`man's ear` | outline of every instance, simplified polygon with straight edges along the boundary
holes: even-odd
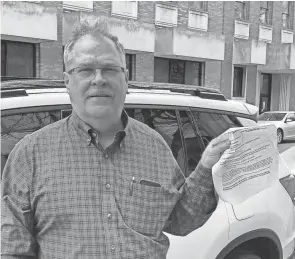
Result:
[[[126,83],[128,83],[129,77],[129,71],[127,68],[125,71],[125,79]]]
[[[69,84],[70,80],[69,75],[67,72],[63,72],[64,80],[65,85],[66,85],[67,91],[69,94]]]

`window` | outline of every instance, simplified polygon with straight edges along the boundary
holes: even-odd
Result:
[[[243,1],[236,1],[235,4],[235,14],[236,18],[240,19],[245,20],[249,19],[248,15],[249,11],[248,13],[249,6],[249,2]]]
[[[242,126],[235,116],[231,115],[228,115],[213,113],[206,112],[192,111],[195,120],[201,136],[206,147],[212,139],[215,138],[230,128]]]
[[[233,87],[233,97],[244,97],[245,73],[245,68],[241,67],[234,67]]]
[[[61,119],[61,110],[56,110],[54,111],[32,112],[24,113],[20,113],[12,115],[2,116],[1,119],[1,175],[3,170],[4,166],[9,154],[14,147],[22,138],[31,133]]]
[[[175,60],[171,59],[170,61],[169,59],[169,83],[182,84],[184,84],[185,80],[185,61],[179,60]]]
[[[63,66],[63,71],[65,71],[65,67],[64,58],[64,53],[65,47],[63,44],[62,48],[62,52]]]
[[[172,145],[172,150],[177,150],[178,154],[177,157],[186,157],[185,163],[187,163],[182,166],[186,168],[185,175],[187,177],[194,171],[200,160],[205,147],[201,137],[197,130],[195,126],[193,117],[189,116],[189,114],[185,111],[179,111],[181,123],[181,128],[183,137],[183,141],[184,149],[180,147],[180,144]],[[175,134],[173,142],[175,143],[179,142],[177,134]],[[184,152],[183,156],[178,155]]]
[[[288,114],[286,119],[291,119],[291,121],[295,121],[295,113],[290,113],[292,114]]]
[[[273,23],[272,22],[271,20],[272,12],[272,2],[268,1],[261,1],[260,4],[260,14],[259,19],[260,23],[269,24]]]
[[[293,5],[294,3],[290,1],[283,1],[282,4],[283,8],[282,19],[282,25],[283,29],[287,29],[292,30],[293,28],[293,20],[294,12],[293,14],[294,9]]]
[[[191,8],[194,9],[201,11],[208,11],[208,1],[192,1],[190,2],[189,3]]]
[[[187,61],[183,60],[169,59],[154,57],[154,81],[157,82],[164,83],[185,84],[202,86],[204,83],[205,62]]]
[[[161,110],[153,109],[155,110],[147,109],[125,109],[129,116],[147,125],[158,132],[164,139],[172,150],[172,152],[179,165],[183,172],[185,172],[184,159],[184,153],[178,153],[179,149],[183,148],[179,132],[180,132],[176,114],[174,110]]]
[[[135,56],[136,58],[135,54],[126,54],[125,58],[126,60],[126,68],[128,69],[129,73],[129,78],[127,79],[131,80],[135,80],[135,67],[136,61]]]
[[[194,124],[193,119],[186,111],[179,111],[160,109],[132,109],[130,108],[125,110],[130,117],[144,123],[156,131],[162,136],[169,146],[179,166],[185,175],[187,177],[195,168],[201,158],[202,153],[204,149],[204,145],[200,136],[197,132],[197,130]]]
[[[35,45],[30,43],[17,42],[11,41],[1,41],[1,75],[4,76],[34,77],[36,73],[36,54]]]

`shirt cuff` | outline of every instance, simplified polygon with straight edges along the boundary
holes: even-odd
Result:
[[[214,187],[212,175],[212,169],[205,168],[200,162],[196,168],[186,180],[184,188],[184,196],[182,200],[182,204],[185,208],[191,215],[202,214],[209,214],[213,212],[217,205],[217,201],[214,192]]]

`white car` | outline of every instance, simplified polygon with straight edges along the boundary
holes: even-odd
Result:
[[[218,206],[209,219],[203,226],[184,237],[168,235],[171,245],[166,258],[171,259],[287,259],[291,259],[295,244],[295,179],[282,163],[279,171],[281,179],[273,187],[266,189],[238,205],[234,206],[218,198]],[[256,125],[257,107],[243,103],[227,100],[219,91],[195,86],[184,86],[155,83],[143,83],[129,82],[129,92],[126,97],[125,109],[130,116],[145,123],[160,133],[170,146],[175,157],[186,176],[190,174],[198,162],[206,145],[212,139],[232,127],[240,127],[244,125]],[[42,80],[14,80],[2,82],[1,101],[1,140],[1,152],[2,164],[4,164],[8,155],[16,143],[27,134],[71,114],[71,107],[70,100],[62,81]]]
[[[273,124],[276,126],[277,130],[277,140],[279,144],[285,140],[291,139],[295,139],[295,111],[269,111],[271,112],[266,112],[259,115],[258,120],[258,124]]]

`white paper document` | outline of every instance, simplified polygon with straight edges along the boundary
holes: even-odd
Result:
[[[234,205],[242,202],[261,191],[269,187],[278,181],[279,153],[277,149],[277,142],[276,127],[273,125],[265,125],[261,126],[236,128],[231,128],[222,134],[228,134],[231,142],[230,148],[224,152],[219,161],[219,162],[214,165],[212,170],[214,186],[220,198]]]

